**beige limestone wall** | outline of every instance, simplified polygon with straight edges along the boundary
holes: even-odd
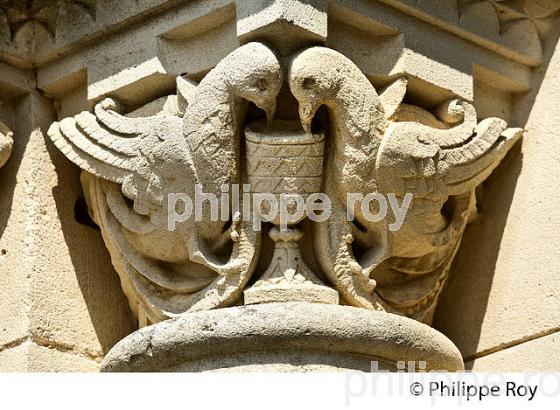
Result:
[[[114,343],[132,331],[135,325],[99,234],[95,229],[77,222],[75,216],[75,201],[82,196],[79,174],[45,138],[45,130],[56,117],[52,102],[34,91],[13,101],[14,154],[2,172],[1,214],[2,221],[0,281],[0,369],[14,371],[89,371],[97,369],[101,359]]]
[[[442,331],[454,341],[465,357],[467,368],[483,371],[548,370],[560,369],[560,346],[558,334],[560,330],[560,169],[560,45],[558,41],[560,30],[559,26],[544,45],[544,64],[535,69],[531,91],[516,98],[513,105],[513,124],[526,128],[526,132],[523,140],[479,190],[479,216],[467,229],[453,266],[447,288],[441,296],[435,320],[435,327]]]

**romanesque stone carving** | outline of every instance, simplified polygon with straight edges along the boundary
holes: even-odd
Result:
[[[159,115],[131,118],[118,114],[116,102],[107,98],[95,107],[94,113],[85,112],[54,124],[48,132],[55,144],[71,160],[84,170],[84,185],[95,221],[99,224],[124,289],[142,324],[151,323],[188,311],[203,310],[241,303],[243,290],[246,304],[286,301],[301,301],[334,304],[341,302],[359,307],[390,312],[429,322],[474,203],[473,189],[490,174],[521,135],[521,129],[509,129],[501,118],[487,118],[478,123],[474,107],[466,101],[450,100],[431,112],[403,103],[407,81],[399,78],[380,94],[352,61],[330,48],[312,47],[292,56],[285,70],[270,49],[259,43],[249,43],[232,52],[195,86],[178,78],[178,94]],[[261,232],[237,212],[228,221],[213,222],[209,208],[202,207],[202,221],[183,221],[172,232],[167,227],[168,194],[193,194],[197,183],[208,193],[230,192],[235,183],[249,183],[250,193],[299,194],[305,198],[323,191],[331,200],[331,216],[324,221],[312,223],[312,234],[302,235],[300,217],[284,227],[274,218],[267,234],[275,245],[268,268],[255,273],[261,250]],[[412,193],[410,209],[401,228],[393,231],[390,219],[372,220],[364,208],[349,210],[348,195],[393,194],[400,205]],[[299,105],[299,118],[273,119],[278,99],[285,99],[287,93],[280,93],[286,75],[287,86]],[[298,247],[311,241],[319,271],[311,271]],[[247,101],[263,109],[269,122],[249,107]],[[329,115],[315,115],[325,105]],[[255,282],[245,290],[252,276]]]
[[[11,39],[26,25],[30,23],[36,23],[40,25],[54,38],[57,26],[60,15],[69,12],[69,9],[78,10],[93,17],[95,16],[95,10],[96,0],[0,0],[0,32],[5,28]]]
[[[9,158],[11,154],[13,145],[12,132],[4,124],[0,122],[0,168],[4,165]]]
[[[321,192],[322,186],[323,163],[325,138],[323,133],[316,134],[303,131],[299,122],[290,122],[280,121],[276,125],[268,126],[262,122],[246,128],[245,133],[246,142],[247,174],[252,193],[272,193],[277,197],[276,202],[281,202],[279,195],[292,193],[300,196],[301,200],[307,200],[311,195]],[[275,246],[270,265],[256,283],[244,293],[246,304],[261,303],[291,300],[337,304],[339,300],[337,292],[325,286],[319,281],[306,264],[299,250],[297,242],[302,239],[302,233],[296,226],[304,219],[304,215],[296,219],[291,220],[288,226],[282,229],[278,212],[271,222],[274,226],[270,229],[269,236],[274,242]]]
[[[98,178],[84,177],[94,217],[99,224],[133,310],[150,323],[190,310],[208,309],[234,303],[253,271],[258,257],[260,234],[245,227],[251,222],[234,220],[229,228],[223,221],[211,222],[206,208],[201,222],[186,221],[171,232],[167,225],[167,193],[194,193],[195,184],[203,185],[205,191],[219,194],[221,186],[238,182],[240,177],[239,151],[246,101],[251,101],[272,116],[275,109],[276,97],[282,84],[280,65],[272,52],[262,44],[250,43],[234,51],[209,73],[197,87],[183,117],[168,114],[144,118],[127,118],[116,113],[113,101],[105,100],[96,106],[95,114],[85,112],[73,118],[68,118],[51,127],[49,134],[57,146],[75,163]],[[224,263],[221,259],[229,249],[229,256]]]
[[[459,12],[459,23],[461,27],[488,38],[538,61],[542,59],[542,50],[541,39],[550,29],[551,17],[560,10],[560,5],[557,1],[543,0],[539,1],[511,0],[507,1],[501,0],[458,0]],[[480,16],[484,16],[485,24],[481,24]]]
[[[504,47],[509,55],[515,55],[514,59],[530,65],[539,65],[542,58],[542,41],[550,31],[554,22],[554,18],[560,10],[560,3],[555,0],[541,0],[537,1],[519,0],[456,0],[440,2],[421,0],[402,0],[398,1],[380,0],[388,5],[398,8],[412,15],[418,16],[419,12],[426,15],[431,20],[437,17],[441,26],[448,26],[459,33],[482,43],[492,43],[494,47]]]
[[[342,211],[337,216],[315,226],[315,247],[322,269],[346,300],[354,305],[400,313],[428,322],[438,295],[460,240],[472,203],[472,190],[488,176],[521,134],[520,129],[506,129],[505,121],[495,118],[485,119],[477,125],[475,109],[467,102],[451,102],[437,111],[442,113],[442,122],[426,111],[401,106],[393,116],[392,122],[387,120],[382,101],[371,84],[353,63],[341,54],[327,48],[317,47],[306,50],[296,57],[291,67],[290,86],[299,103],[303,125],[308,127],[316,109],[323,104],[329,107],[334,146],[328,161],[326,192],[335,198],[343,198],[345,193],[394,193],[399,197],[412,192],[413,198],[410,211],[400,231],[389,233],[386,220],[372,225],[358,209],[355,214],[357,224],[345,224]],[[460,115],[462,122],[452,128],[445,121],[455,123]],[[344,210],[342,203],[337,206]]]

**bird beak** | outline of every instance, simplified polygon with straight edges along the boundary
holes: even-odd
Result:
[[[270,124],[272,121],[274,117],[276,110],[276,103],[275,101],[271,103],[262,101],[260,102],[255,102],[256,106],[264,111],[266,115],[267,119],[267,123]]]
[[[276,102],[275,102],[271,104],[266,108],[265,107],[265,111],[267,119],[267,123],[270,124],[273,120],[276,110]]]
[[[305,132],[307,133],[311,132],[311,126],[313,118],[318,108],[316,104],[310,102],[306,104],[300,104],[299,109],[299,114],[302,125]]]

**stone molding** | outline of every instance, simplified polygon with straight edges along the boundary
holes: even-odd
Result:
[[[403,0],[399,1],[381,0],[385,3],[398,8],[420,18],[454,32],[459,35],[494,49],[498,52],[502,52],[523,63],[533,66],[539,65],[542,61],[542,42],[549,32],[560,9],[560,3],[554,0],[535,1],[523,0],[457,0],[447,1]]]
[[[142,329],[119,342],[106,357],[102,365],[103,372],[194,371],[340,371],[359,370],[368,372],[372,370],[373,361],[377,361],[378,369],[396,371],[398,362],[425,364],[425,370],[456,371],[463,369],[462,357],[455,346],[443,335],[430,327],[402,317],[345,306],[301,303],[275,303],[271,304],[237,307],[208,312],[192,313]]]
[[[29,0],[21,1],[3,0],[0,4],[0,41],[5,45],[1,57],[22,67],[41,66],[59,56],[78,49],[112,32],[137,23],[139,14],[146,18],[155,16],[177,7],[181,3],[176,0],[157,0],[134,3],[127,6],[128,1],[120,2],[109,0]],[[560,9],[560,5],[555,0],[543,0],[536,2],[521,0],[460,0],[444,1],[404,0],[379,0],[379,2],[446,30],[454,35],[465,38],[515,61],[531,66],[539,65],[542,57],[542,43]],[[339,7],[347,7],[347,0],[328,0],[309,2],[297,0],[287,2],[283,0],[253,2],[248,6],[241,1],[221,1],[217,8],[233,5],[238,23],[237,35],[243,43],[249,40],[247,34],[264,27],[261,23],[288,22],[286,28],[299,26],[316,40],[327,39],[327,30],[318,21],[324,19],[323,12],[336,17]],[[249,8],[255,16],[245,17]]]
[[[8,33],[11,40],[15,38],[19,32],[25,29],[26,25],[30,25],[37,24],[56,40],[57,27],[70,23],[64,19],[68,14],[73,12],[86,12],[91,18],[95,18],[95,12],[96,0],[49,0],[45,1],[29,0],[3,0],[0,4],[0,12],[4,21],[2,29]],[[32,35],[41,35],[36,32]]]

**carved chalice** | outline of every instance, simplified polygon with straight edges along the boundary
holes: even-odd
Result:
[[[310,195],[321,191],[324,149],[324,133],[307,133],[302,130],[299,122],[281,121],[268,125],[263,121],[257,121],[247,126],[245,131],[246,143],[247,172],[252,194],[270,194],[275,198],[278,211],[270,221],[273,225],[269,231],[269,236],[274,243],[274,251],[270,265],[252,287],[244,291],[245,304],[293,301],[338,304],[338,294],[335,290],[323,285],[303,260],[298,244],[303,234],[296,226],[306,218],[305,212],[301,215],[297,213],[298,201],[305,203]],[[280,210],[283,206],[287,212],[288,220],[282,225]],[[269,214],[270,208],[262,209],[263,214]],[[263,207],[271,206],[269,202],[262,202]]]

